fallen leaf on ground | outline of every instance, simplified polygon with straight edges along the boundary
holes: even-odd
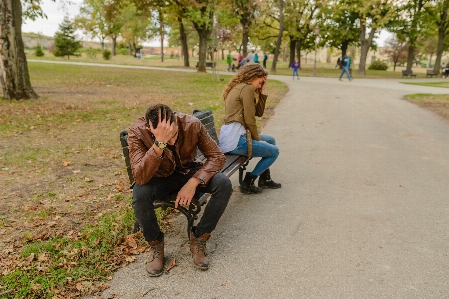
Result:
[[[168,268],[166,269],[166,273],[167,273],[173,268],[178,265],[176,262],[176,257],[174,257],[172,262]]]
[[[126,242],[127,242],[128,246],[134,249],[138,248],[137,247],[137,244],[133,237],[131,235],[127,235],[125,238]]]

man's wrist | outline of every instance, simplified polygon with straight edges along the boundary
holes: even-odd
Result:
[[[197,186],[205,183],[200,179],[196,177],[193,177],[190,179],[193,183],[194,181]]]

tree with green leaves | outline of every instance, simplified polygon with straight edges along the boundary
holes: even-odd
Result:
[[[247,48],[249,40],[250,29],[255,19],[255,16],[258,12],[259,8],[256,0],[232,0],[232,11],[239,21],[241,26],[242,34],[242,45],[243,57],[247,56],[248,52]]]
[[[198,34],[199,40],[198,59],[199,57],[198,67],[197,72],[206,72],[206,67],[207,45],[209,39],[213,30],[214,24],[214,13],[217,5],[215,1],[211,0],[200,0],[196,1],[184,0],[171,0],[173,4],[175,4],[182,12],[183,16],[192,23],[194,27]]]
[[[121,12],[124,23],[120,31],[120,35],[128,46],[130,56],[131,55],[136,54],[138,45],[144,40],[146,40],[152,37],[154,32],[150,29],[154,27],[153,25],[153,20],[151,17],[151,12],[148,10],[139,9],[133,2],[127,2],[122,5]]]
[[[76,40],[75,29],[76,31],[74,24],[66,16],[63,21],[59,26],[59,30],[56,32],[54,37],[55,49],[53,53],[56,57],[62,57],[67,56],[68,59],[70,59],[70,56],[78,56],[77,52],[82,46],[80,41]]]
[[[360,41],[360,28],[358,20],[358,14],[347,7],[339,4],[339,1],[333,1],[328,5],[322,8],[324,21],[321,27],[320,32],[323,41],[322,45],[324,45],[335,48],[340,49],[340,57],[344,56],[348,50],[348,47],[352,45],[359,45]]]
[[[360,59],[358,69],[358,74],[365,76],[366,62],[369,49],[373,46],[373,41],[376,35],[382,28],[386,28],[388,24],[396,15],[396,11],[393,5],[397,0],[340,0],[339,5],[341,9],[344,9],[349,11],[357,16],[357,21],[360,25],[359,37],[360,47]]]
[[[315,42],[314,27],[320,25],[321,28],[323,22],[322,15],[322,7],[328,2],[324,1],[300,0],[286,1],[285,14],[285,29],[290,39],[289,44],[290,53],[289,58],[289,65],[291,65],[296,57],[300,58],[302,49],[310,50],[314,49]]]
[[[396,2],[397,17],[390,29],[398,35],[399,39],[407,41],[408,47],[408,54],[406,70],[411,71],[416,54],[419,47],[420,37],[426,34],[425,30],[427,29],[426,22],[426,16],[428,13],[429,5],[432,0],[404,0]]]
[[[448,17],[449,9],[449,0],[437,0],[435,5],[431,6],[429,10],[429,19],[436,25],[438,38],[436,53],[436,59],[434,67],[434,73],[440,73],[440,67],[443,51],[449,49],[449,15]]]
[[[125,22],[122,12],[123,6],[129,5],[129,2],[125,1],[117,2],[119,1],[101,0],[84,0],[83,4],[80,8],[80,14],[75,18],[74,22],[77,28],[82,30],[87,34],[89,34],[93,37],[97,37],[100,41],[103,52],[104,50],[104,43],[106,38],[110,38],[112,42],[112,53],[115,57],[116,49],[116,42],[118,37]]]

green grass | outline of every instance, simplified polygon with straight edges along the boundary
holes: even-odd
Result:
[[[50,298],[56,295],[56,291],[58,287],[69,284],[75,284],[89,279],[100,280],[106,280],[116,267],[114,263],[105,258],[120,242],[121,238],[130,233],[134,219],[133,211],[129,208],[116,213],[112,213],[101,217],[95,225],[86,225],[80,233],[74,236],[52,238],[46,241],[36,242],[31,242],[23,248],[17,256],[21,262],[21,266],[1,277],[1,285],[8,289],[13,289],[17,292],[5,298]]]
[[[412,85],[431,86],[434,87],[449,88],[449,82],[402,82],[400,83]]]

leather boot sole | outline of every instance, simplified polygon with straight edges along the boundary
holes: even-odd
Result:
[[[147,271],[148,275],[151,277],[157,277],[161,276],[164,272],[162,269],[161,272],[157,273],[151,273]]]
[[[260,188],[265,189],[278,189],[282,187],[280,186],[273,186],[263,185],[259,185]]]
[[[194,263],[193,263],[195,267],[196,268],[202,270],[208,270],[209,268],[209,266],[199,266]]]
[[[240,188],[240,192],[244,194],[258,194],[262,193],[262,191],[258,192],[252,191],[253,190],[243,189],[241,186]]]

